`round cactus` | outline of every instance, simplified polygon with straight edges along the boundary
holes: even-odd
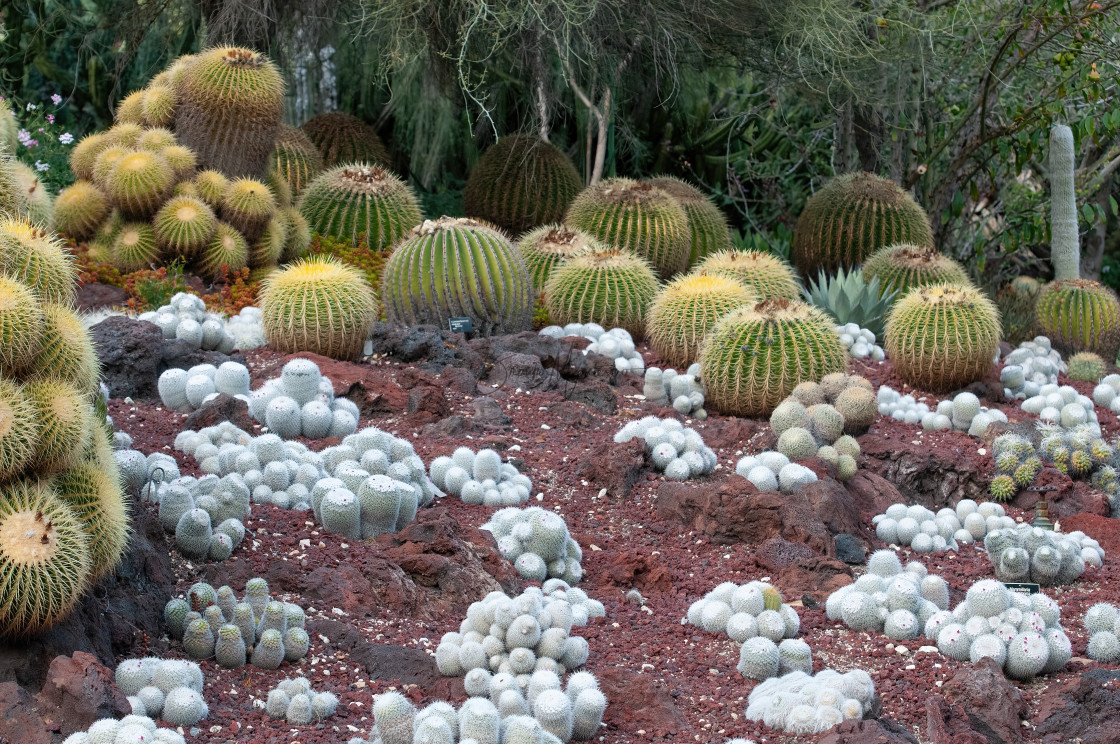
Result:
[[[137,139],[136,144],[137,149],[161,152],[166,148],[179,145],[174,133],[167,129],[162,127],[146,129],[141,136]]]
[[[156,238],[161,247],[169,254],[192,260],[208,244],[217,226],[217,220],[210,208],[204,202],[191,197],[181,196],[170,199],[157,213],[153,221]]]
[[[176,144],[164,147],[159,151],[171,168],[177,179],[184,181],[193,177],[197,164],[197,158],[193,151],[184,146]]]
[[[356,245],[363,234],[370,249],[376,251],[386,251],[422,221],[419,203],[409,186],[388,171],[376,165],[350,164],[333,168],[317,176],[309,185],[300,200],[299,211],[306,218],[309,228],[320,235],[338,238]]]
[[[581,189],[581,179],[569,158],[555,146],[529,135],[511,135],[502,138],[485,152],[469,175],[463,193],[464,209],[467,215],[493,223],[514,236],[542,225],[559,221]]]
[[[144,123],[143,108],[143,104],[144,90],[138,90],[130,93],[118,102],[114,112],[114,121],[119,124],[123,123],[138,124]]]
[[[288,184],[293,196],[297,196],[323,169],[323,160],[316,146],[302,130],[285,125],[280,128],[275,140],[273,152],[270,159],[270,171]]]
[[[281,262],[290,263],[303,255],[307,250],[311,241],[311,230],[306,220],[300,212],[292,206],[281,211],[278,215],[287,222],[287,236],[281,256]]]
[[[224,220],[242,233],[247,241],[252,243],[261,237],[277,208],[275,196],[265,184],[257,180],[249,178],[241,178],[230,183],[222,198],[221,205],[221,213]]]
[[[566,260],[586,252],[604,249],[603,245],[587,234],[562,225],[551,224],[539,227],[525,234],[518,240],[517,247],[525,262],[535,290],[542,291],[555,268]]]
[[[691,246],[691,236],[686,212],[669,193],[649,184],[622,178],[605,180],[580,192],[572,203],[565,217],[565,224],[588,233],[610,247],[631,252],[648,260],[663,280],[687,268]]]
[[[922,390],[933,392],[950,391],[982,378],[991,369],[998,345],[1001,331],[997,308],[982,293],[971,287],[942,284],[915,288],[894,305],[887,322],[885,347],[899,375],[908,383]]]
[[[689,219],[689,224],[692,237],[692,245],[688,266],[694,266],[708,256],[731,250],[731,245],[728,221],[723,213],[707,195],[689,183],[672,176],[662,176],[647,181],[652,185],[665,191],[675,198],[684,209]]]
[[[5,480],[23,470],[29,463],[37,451],[39,432],[39,424],[36,418],[36,409],[21,386],[16,382],[6,379],[0,378],[0,481]]]
[[[199,54],[184,70],[177,90],[180,99],[175,116],[175,130],[181,142],[195,152],[202,167],[215,169],[232,177],[262,178],[266,173],[275,135],[281,123],[284,86],[282,77],[275,65],[261,54],[247,49],[221,46]]]
[[[1096,383],[1105,376],[1105,361],[1098,355],[1091,352],[1079,352],[1068,359],[1068,370],[1067,375],[1074,380]]]
[[[288,222],[281,214],[277,213],[270,218],[259,238],[250,246],[249,265],[255,268],[276,266],[283,254],[288,236]]]
[[[1050,339],[1054,347],[1064,355],[1071,355],[1081,351],[1092,351],[1107,359],[1115,359],[1120,345],[1120,301],[1112,290],[1097,282],[1083,279],[1053,281],[1040,292],[1036,304],[1036,319],[1041,332]]]
[[[20,161],[12,161],[15,171],[15,184],[22,207],[19,212],[25,215],[30,222],[41,228],[46,228],[52,225],[54,220],[54,200],[46,186],[36,171]]]
[[[7,218],[0,216],[0,272],[21,282],[32,290],[43,301],[69,305],[74,299],[77,270],[71,255],[53,235],[38,228],[21,218]]]
[[[702,273],[677,278],[662,290],[651,305],[647,325],[651,346],[668,365],[684,368],[696,360],[703,337],[720,318],[736,308],[759,301],[751,291],[734,279]]]
[[[43,306],[43,325],[41,331],[41,347],[31,364],[33,370],[29,376],[33,379],[60,379],[88,393],[94,393],[99,377],[99,364],[89,331],[78,316],[66,306],[49,303]]]
[[[161,257],[154,230],[150,224],[145,222],[131,222],[122,224],[113,239],[110,249],[111,263],[119,270],[125,273],[136,271],[160,263]]]
[[[77,179],[92,180],[94,163],[99,154],[110,145],[110,140],[105,131],[88,135],[80,140],[71,151],[70,158],[71,169]]]
[[[41,346],[42,311],[36,295],[20,282],[0,274],[0,369],[6,373],[23,370],[31,363]]]
[[[179,97],[171,86],[154,84],[145,89],[141,103],[143,122],[152,127],[167,127],[174,123],[174,117]]]
[[[933,237],[928,218],[920,206],[894,182],[869,173],[851,173],[837,177],[809,199],[797,222],[791,247],[791,259],[803,274],[814,274],[819,270],[831,272],[840,267],[849,268],[857,266],[879,249],[892,244],[906,243],[921,247],[933,248]]]
[[[866,259],[863,264],[863,279],[869,283],[873,277],[879,276],[880,295],[892,288],[898,290],[899,297],[904,296],[912,287],[944,283],[971,286],[971,281],[963,266],[929,246],[918,246],[907,244],[898,244],[881,248]]]
[[[705,272],[711,275],[725,276],[737,280],[753,292],[761,300],[782,298],[794,300],[800,300],[801,292],[796,278],[790,267],[774,254],[762,251],[735,251],[731,250],[709,255],[691,273]]]
[[[86,180],[79,180],[61,191],[55,200],[54,221],[59,232],[68,237],[78,240],[87,240],[94,235],[98,227],[108,215],[110,207],[107,197],[98,187]]]
[[[218,277],[224,264],[231,271],[238,271],[248,265],[249,257],[249,247],[242,234],[228,224],[218,221],[210,239],[201,251],[198,266],[203,275],[212,278]]]
[[[646,317],[658,291],[657,279],[650,264],[636,255],[612,249],[600,249],[572,258],[555,268],[545,287],[545,294],[549,315],[558,324],[595,322],[607,328],[622,327],[636,339],[643,338],[646,328]]]
[[[104,180],[104,188],[111,202],[127,217],[145,219],[151,216],[167,198],[174,184],[173,171],[161,154],[148,151],[134,151],[122,156],[113,163]]]
[[[349,163],[366,163],[379,165],[386,168],[390,166],[389,156],[375,129],[352,115],[339,112],[333,112],[313,117],[301,126],[301,130],[311,141],[322,156],[323,165],[328,168]]]
[[[816,308],[790,300],[774,299],[734,310],[717,322],[702,343],[700,353],[701,376],[707,388],[706,403],[725,414],[745,416],[766,416],[802,382],[817,382],[826,374],[845,371],[847,355],[828,317]]]
[[[24,388],[35,409],[40,426],[37,450],[32,465],[45,474],[69,468],[79,460],[90,441],[93,423],[88,397],[74,386],[56,379],[47,379],[27,383]]]
[[[282,352],[308,351],[339,359],[355,359],[361,353],[369,326],[376,317],[377,304],[375,295],[359,271],[329,257],[316,257],[299,261],[291,266],[268,276],[260,293],[260,305],[265,336],[270,346]]]
[[[89,542],[91,569],[91,579],[95,581],[116,568],[127,546],[129,523],[127,505],[118,479],[114,478],[115,471],[105,472],[103,461],[85,461],[60,474],[54,481],[54,485],[61,500],[68,505],[84,526]]]
[[[229,187],[229,180],[220,172],[213,170],[206,170],[197,174],[194,181],[200,196],[212,209],[219,209]]]
[[[385,266],[382,287],[382,296],[390,321],[403,324],[431,323],[446,329],[451,318],[467,317],[472,319],[475,332],[485,336],[527,330],[531,322],[532,302],[531,282],[521,256],[499,231],[475,220],[444,217],[436,221],[427,221],[410,232],[397,246]]]

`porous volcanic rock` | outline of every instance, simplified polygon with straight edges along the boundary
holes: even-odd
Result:
[[[101,378],[109,388],[111,397],[120,398],[148,399],[158,397],[157,383],[161,368],[162,333],[159,327],[147,321],[138,321],[122,315],[108,317],[90,329],[93,343],[97,353],[101,369]]]
[[[114,683],[113,672],[90,654],[78,651],[71,656],[58,656],[51,663],[43,686],[37,697],[38,708],[50,729],[59,731],[63,737],[87,729],[94,721],[104,718],[120,718],[132,712],[130,703]]]
[[[886,718],[878,719],[856,720],[845,721],[831,729],[829,733],[819,740],[819,744],[919,744],[919,740],[898,723]]]
[[[6,742],[24,744],[51,744],[51,737],[41,716],[35,707],[34,700],[26,690],[14,682],[2,682],[0,686],[0,742]]]
[[[1115,744],[1120,727],[1120,671],[1104,669],[1093,669],[1064,684],[1052,686],[1045,691],[1039,704],[1041,721],[1034,732],[1044,744],[1065,744],[1076,741],[1082,744]]]
[[[1001,666],[988,656],[971,665],[962,665],[942,687],[942,691],[947,698],[961,706],[973,728],[993,744],[1016,744],[1023,740],[1020,719],[1027,714],[1027,706],[1018,688],[1005,677]]]
[[[221,392],[218,396],[206,402],[199,408],[189,414],[183,423],[183,429],[197,431],[205,427],[214,426],[227,421],[245,431],[253,431],[254,420],[249,416],[248,405],[245,401]]]
[[[665,685],[648,675],[636,673],[619,665],[613,665],[600,670],[597,675],[601,688],[609,702],[604,718],[604,724],[610,727],[618,727],[624,730],[633,730],[635,723],[653,737],[662,737],[672,734],[684,735],[691,732],[690,726]]]
[[[861,450],[860,467],[875,473],[894,485],[907,504],[921,504],[935,511],[943,507],[952,506],[965,497],[979,501],[986,499],[992,465],[990,454],[979,455],[977,441],[962,432],[946,432],[943,442],[931,439],[930,444],[906,446],[922,430],[895,420],[880,418],[859,441]]]
[[[605,488],[609,499],[624,499],[629,497],[631,491],[650,461],[647,447],[644,441],[636,438],[619,444],[611,440],[593,445],[588,453],[580,460],[577,471],[578,475],[599,489]]]
[[[441,329],[433,325],[403,327],[377,321],[371,329],[373,354],[390,357],[396,361],[411,364],[433,374],[437,374],[447,365],[470,370],[477,380],[484,372],[483,357],[468,345],[463,334]]]
[[[1107,496],[1084,481],[1075,481],[1054,468],[1047,467],[1042,469],[1029,489],[1020,490],[1012,502],[1015,506],[1027,510],[1033,510],[1041,497],[1046,498],[1050,519],[1061,519],[1077,514],[1085,513],[1106,516],[1111,512]],[[1043,488],[1052,488],[1057,490],[1039,491]]]

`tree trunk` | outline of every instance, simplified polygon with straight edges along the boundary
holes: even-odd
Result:
[[[1092,228],[1085,236],[1080,259],[1080,267],[1081,277],[1100,281],[1101,272],[1108,233],[1108,220],[1101,222],[1096,222]],[[1113,178],[1109,178],[1089,201],[1089,203],[1097,204],[1104,210],[1106,215],[1110,213],[1109,198],[1112,190]]]
[[[874,107],[863,105],[854,108],[852,120],[853,138],[860,168],[865,171],[878,174],[881,167],[881,146],[883,134],[883,121],[881,113]]]

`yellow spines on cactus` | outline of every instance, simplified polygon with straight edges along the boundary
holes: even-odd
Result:
[[[946,392],[983,378],[991,370],[999,343],[1001,330],[997,308],[989,299],[975,288],[949,284],[940,284],[914,288],[895,304],[887,320],[885,349],[900,377],[910,385],[929,392]]]
[[[240,178],[230,183],[222,197],[221,206],[221,215],[223,219],[241,232],[249,243],[253,243],[261,236],[277,208],[275,196],[262,181],[249,178]]]
[[[774,586],[767,586],[761,591],[764,599],[764,608],[768,610],[779,611],[782,604],[782,598],[780,593]]]
[[[610,247],[631,252],[648,260],[663,280],[687,268],[691,246],[691,234],[686,213],[673,197],[666,192],[649,184],[623,178],[616,178],[603,181],[580,192],[570,206],[564,220],[565,224],[588,233]]]
[[[202,167],[216,169],[232,177],[264,178],[274,139],[281,122],[284,87],[283,78],[274,64],[260,53],[245,48],[221,47],[202,52],[183,70],[178,87],[179,102],[175,117],[175,130],[181,142],[195,152]]]
[[[133,124],[140,125],[145,123],[143,112],[143,99],[146,92],[141,89],[130,93],[118,102],[114,114],[114,121],[118,124]]]
[[[116,568],[127,546],[129,530],[129,518],[128,509],[119,480],[112,477],[113,470],[106,470],[104,457],[93,460],[85,460],[55,476],[53,485],[60,499],[69,507],[84,526],[89,542],[91,580],[96,581]]]
[[[581,180],[569,157],[556,147],[532,135],[516,134],[502,137],[484,153],[470,173],[463,191],[464,208],[466,215],[487,221],[515,235],[548,223],[559,222],[582,186]]]
[[[850,268],[860,265],[867,257],[884,246],[906,242],[921,247],[933,247],[933,237],[928,218],[920,206],[894,182],[869,173],[848,173],[834,179],[809,199],[796,224],[790,255],[793,262],[803,274],[810,274],[822,269],[829,274],[839,267]]]
[[[83,241],[93,237],[99,225],[104,221],[110,210],[110,205],[107,197],[99,188],[89,181],[81,179],[60,191],[54,202],[54,223],[57,230],[63,235],[78,241]]]
[[[361,353],[370,324],[377,318],[377,298],[360,271],[328,256],[320,256],[301,259],[287,268],[267,275],[259,296],[264,334],[269,346],[284,353],[307,351],[338,359],[356,359]]]
[[[565,261],[554,269],[544,291],[549,314],[554,323],[560,324],[596,322],[606,328],[620,327],[626,329],[636,341],[644,337],[649,309],[660,287],[652,267],[645,259],[628,252],[610,248],[603,248],[586,252]]]
[[[688,216],[692,242],[688,266],[694,266],[709,255],[731,250],[730,232],[727,218],[709,197],[697,188],[683,180],[672,176],[660,176],[647,182],[664,190],[677,200]]]
[[[44,325],[41,336],[42,341],[40,349],[31,364],[30,379],[56,379],[69,383],[79,390],[92,394],[97,390],[99,378],[99,363],[90,332],[74,312],[65,306],[48,303],[43,306]]]
[[[112,144],[105,132],[101,132],[88,135],[80,140],[71,151],[70,156],[71,170],[78,179],[92,180],[94,163],[98,155],[106,148]]]
[[[54,200],[47,187],[36,171],[20,161],[14,161],[16,184],[19,190],[23,208],[20,212],[25,215],[30,222],[43,229],[50,229],[53,224]]]
[[[280,258],[281,262],[288,263],[302,256],[307,250],[311,241],[311,230],[306,220],[300,212],[295,207],[288,207],[279,213],[287,223],[287,238]]]
[[[604,245],[594,238],[581,231],[563,225],[551,224],[539,227],[521,236],[516,244],[529,272],[534,288],[539,291],[543,290],[553,270],[565,260],[590,251],[607,249]]]
[[[705,337],[700,350],[701,377],[707,389],[706,401],[712,408],[728,415],[749,416],[766,416],[802,382],[818,382],[827,374],[845,371],[847,355],[829,317],[812,306],[783,298],[767,300],[735,310],[724,316]]]
[[[18,474],[29,464],[37,451],[40,428],[35,407],[20,384],[12,380],[0,378],[0,483]]]
[[[178,98],[172,86],[152,84],[145,90],[142,100],[142,113],[144,121],[148,126],[157,127],[168,127],[173,124]]]
[[[43,318],[39,297],[21,281],[0,274],[0,372],[6,375],[17,374],[26,369],[40,349]]]
[[[18,170],[20,163],[5,150],[0,150],[0,214],[22,215],[26,213],[27,205],[26,200],[21,192]]]
[[[647,332],[651,346],[669,366],[684,368],[696,360],[703,337],[722,316],[741,306],[758,303],[758,298],[748,289],[736,280],[723,276],[702,273],[678,278],[661,290],[651,306],[647,320]]]
[[[308,136],[300,129],[288,126],[281,126],[274,143],[274,150],[270,159],[270,171],[287,182],[293,195],[297,196],[323,169],[322,155]]]
[[[98,227],[89,243],[89,254],[91,259],[106,263],[113,263],[113,247],[121,228],[125,223],[118,210],[112,208],[110,213]]]
[[[1120,346],[1120,301],[1112,290],[1098,282],[1085,279],[1055,280],[1044,287],[1038,296],[1035,307],[1036,322],[1042,334],[1049,338],[1053,346],[1061,353],[1068,356],[1082,351],[1092,351],[1106,359],[1115,360]]]
[[[1097,383],[1105,374],[1105,362],[1099,355],[1091,352],[1081,352],[1070,357],[1067,364],[1068,368],[1067,376],[1074,380]]]
[[[121,272],[128,273],[151,267],[161,262],[161,255],[153,227],[148,222],[128,222],[120,225],[112,239],[109,250],[111,263]]]
[[[703,271],[712,275],[722,275],[737,280],[753,292],[760,300],[781,298],[795,300],[801,299],[801,291],[792,269],[778,257],[768,252],[752,250],[742,251],[731,250],[707,256],[692,272],[696,273]]]
[[[293,196],[290,184],[275,171],[270,169],[264,181],[276,199],[278,209],[292,207],[293,200]]]
[[[332,112],[314,116],[301,126],[301,130],[313,143],[322,156],[323,166],[329,168],[348,163],[362,163],[375,164],[387,168],[391,165],[388,153],[377,134],[375,129],[356,117],[342,112]]]
[[[249,262],[250,248],[242,235],[230,225],[219,221],[213,234],[206,247],[202,251],[198,264],[200,271],[208,278],[214,279],[220,274],[222,265],[226,265],[230,271],[238,271],[247,266]]]
[[[104,180],[104,188],[109,198],[125,216],[138,219],[151,217],[169,195],[174,185],[173,171],[161,154],[148,151],[136,151],[125,155],[115,162]]]
[[[273,265],[277,264],[282,256],[288,235],[288,222],[277,212],[269,221],[262,235],[250,247],[249,265],[254,268]]]
[[[0,636],[19,636],[32,634],[59,621],[69,613],[88,585],[90,576],[89,545],[83,525],[70,508],[65,505],[47,482],[18,478],[0,486]]]
[[[217,226],[217,219],[210,208],[201,200],[185,196],[169,199],[155,215],[153,222],[156,239],[166,255],[177,256],[192,261],[209,242]]]
[[[138,138],[135,144],[136,149],[149,150],[157,152],[161,152],[166,148],[179,145],[178,141],[173,132],[166,128],[162,127],[153,127],[145,130],[142,135]]]
[[[24,388],[37,413],[40,429],[37,448],[32,464],[38,473],[44,474],[56,472],[72,466],[81,458],[90,441],[93,430],[93,417],[90,397],[72,384],[56,379],[27,381]]]
[[[97,155],[94,160],[91,172],[92,182],[104,190],[108,177],[118,161],[126,155],[130,154],[134,150],[124,146],[113,144],[103,148]]]
[[[142,134],[147,130],[138,124],[128,123],[122,124],[116,124],[105,132],[110,144],[130,148],[134,148]]]
[[[12,110],[6,102],[0,105],[0,149],[5,149],[11,153],[15,153],[18,143],[18,137],[19,125]]]
[[[22,218],[9,218],[0,216],[0,272],[18,280],[31,289],[39,300],[67,305],[73,302],[78,274],[72,255],[53,234],[34,226]]]
[[[160,152],[173,170],[176,178],[185,182],[193,176],[198,161],[193,151],[183,145],[172,145],[163,148]]]
[[[213,170],[204,170],[195,177],[194,181],[203,200],[213,209],[219,209],[230,184],[229,180],[220,172]]]
[[[912,287],[944,283],[970,286],[972,282],[963,266],[930,246],[917,246],[909,244],[896,244],[879,249],[863,262],[863,278],[868,282],[874,277],[880,277],[880,295],[892,287],[898,291],[901,298]]]
[[[422,221],[419,201],[409,186],[385,169],[375,165],[349,164],[330,169],[317,176],[305,189],[299,201],[299,211],[306,219],[311,230],[317,234],[336,238],[356,245],[363,234],[370,249],[376,251],[388,250]]]
[[[1012,476],[1006,474],[996,475],[991,482],[989,490],[990,495],[993,500],[999,502],[1006,502],[1018,492],[1018,488]]]

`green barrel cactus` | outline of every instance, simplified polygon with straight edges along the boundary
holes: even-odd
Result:
[[[308,227],[318,234],[344,240],[356,245],[363,234],[370,249],[376,251],[386,251],[395,244],[410,230],[421,223],[422,219],[419,202],[410,187],[390,172],[377,165],[349,164],[333,168],[322,173],[309,184],[300,199],[299,211],[307,221]]]
[[[845,371],[847,363],[847,354],[834,330],[832,320],[821,311],[803,303],[785,299],[772,299],[739,308],[724,316],[705,337],[700,350],[701,377],[707,389],[706,405],[727,415],[750,416],[766,416],[802,382],[818,382],[827,374]]]
[[[864,281],[869,281],[878,277],[881,294],[893,286],[901,296],[914,287],[944,283],[970,286],[972,283],[963,265],[932,248],[907,244],[897,244],[880,249],[866,259],[862,267]]]
[[[54,218],[56,227],[60,233],[76,240],[88,240],[94,236],[99,225],[103,223],[111,210],[107,197],[96,185],[84,180],[79,180],[61,191],[55,201]]]
[[[518,332],[530,328],[533,302],[531,280],[520,254],[499,231],[477,220],[444,217],[439,220],[426,222],[414,229],[397,245],[385,266],[382,284],[382,296],[390,322],[408,325],[430,323],[446,329],[451,318],[466,317],[472,320],[475,334],[490,335]]]
[[[322,156],[323,164],[327,168],[350,163],[361,163],[376,164],[387,168],[391,165],[389,155],[373,127],[363,122],[355,116],[339,112],[331,112],[313,117],[301,126],[303,133],[311,140]]]
[[[650,184],[623,178],[605,180],[580,192],[570,206],[564,221],[568,226],[582,230],[610,247],[631,252],[649,261],[663,280],[687,268],[691,249],[691,234],[686,212],[669,193]]]
[[[953,390],[983,378],[992,367],[1000,339],[1001,329],[998,312],[995,306],[985,295],[974,288],[948,284],[938,284],[913,289],[897,302],[888,317],[884,347],[898,374],[904,381],[920,390],[939,393]]]
[[[803,275],[822,270],[831,272],[840,267],[850,268],[858,265],[880,248],[897,243],[906,243],[922,247],[933,248],[933,236],[927,215],[913,199],[894,182],[869,173],[851,173],[837,177],[809,199],[797,222],[791,249],[791,259]]]
[[[464,209],[467,215],[493,223],[514,236],[542,225],[559,221],[582,187],[582,182],[571,160],[556,147],[531,135],[520,134],[503,137],[484,153],[470,173],[463,192]]]
[[[303,131],[295,127],[281,126],[274,143],[274,150],[270,159],[270,173],[286,182],[291,190],[293,196],[297,196],[323,169],[322,157],[315,145]]]
[[[647,330],[651,347],[668,364],[674,367],[685,368],[696,360],[703,337],[720,318],[736,308],[758,302],[758,298],[742,284],[725,276],[702,273],[677,278],[662,290],[651,305],[647,322]]]
[[[596,322],[606,328],[620,327],[626,329],[636,340],[644,337],[646,330],[646,317],[659,289],[657,278],[648,262],[630,253],[614,249],[600,249],[571,258],[554,269],[544,291],[549,315],[555,324]]]
[[[793,300],[800,300],[801,290],[796,277],[790,267],[777,256],[768,252],[751,250],[745,251],[730,250],[709,255],[694,269],[692,273],[705,272],[712,275],[721,275],[737,280],[749,289],[761,300],[782,298]]]
[[[551,224],[539,227],[525,234],[518,240],[517,247],[530,274],[534,289],[542,291],[554,269],[568,259],[592,250],[601,250],[605,247],[595,239],[585,233],[562,225]]]
[[[1074,380],[1096,383],[1105,376],[1105,361],[1097,354],[1090,352],[1079,352],[1068,359],[1068,369],[1067,376]]]
[[[1058,351],[1067,356],[1082,351],[1091,351],[1113,361],[1120,346],[1120,301],[1112,290],[1098,282],[1084,279],[1065,279],[1052,282],[1039,293],[1035,306],[1036,323],[1042,334],[1048,337]]]
[[[692,240],[692,246],[688,263],[689,268],[710,255],[731,250],[730,232],[727,218],[709,197],[697,188],[683,180],[670,176],[662,176],[647,181],[652,185],[669,193],[683,208],[688,217]]]

